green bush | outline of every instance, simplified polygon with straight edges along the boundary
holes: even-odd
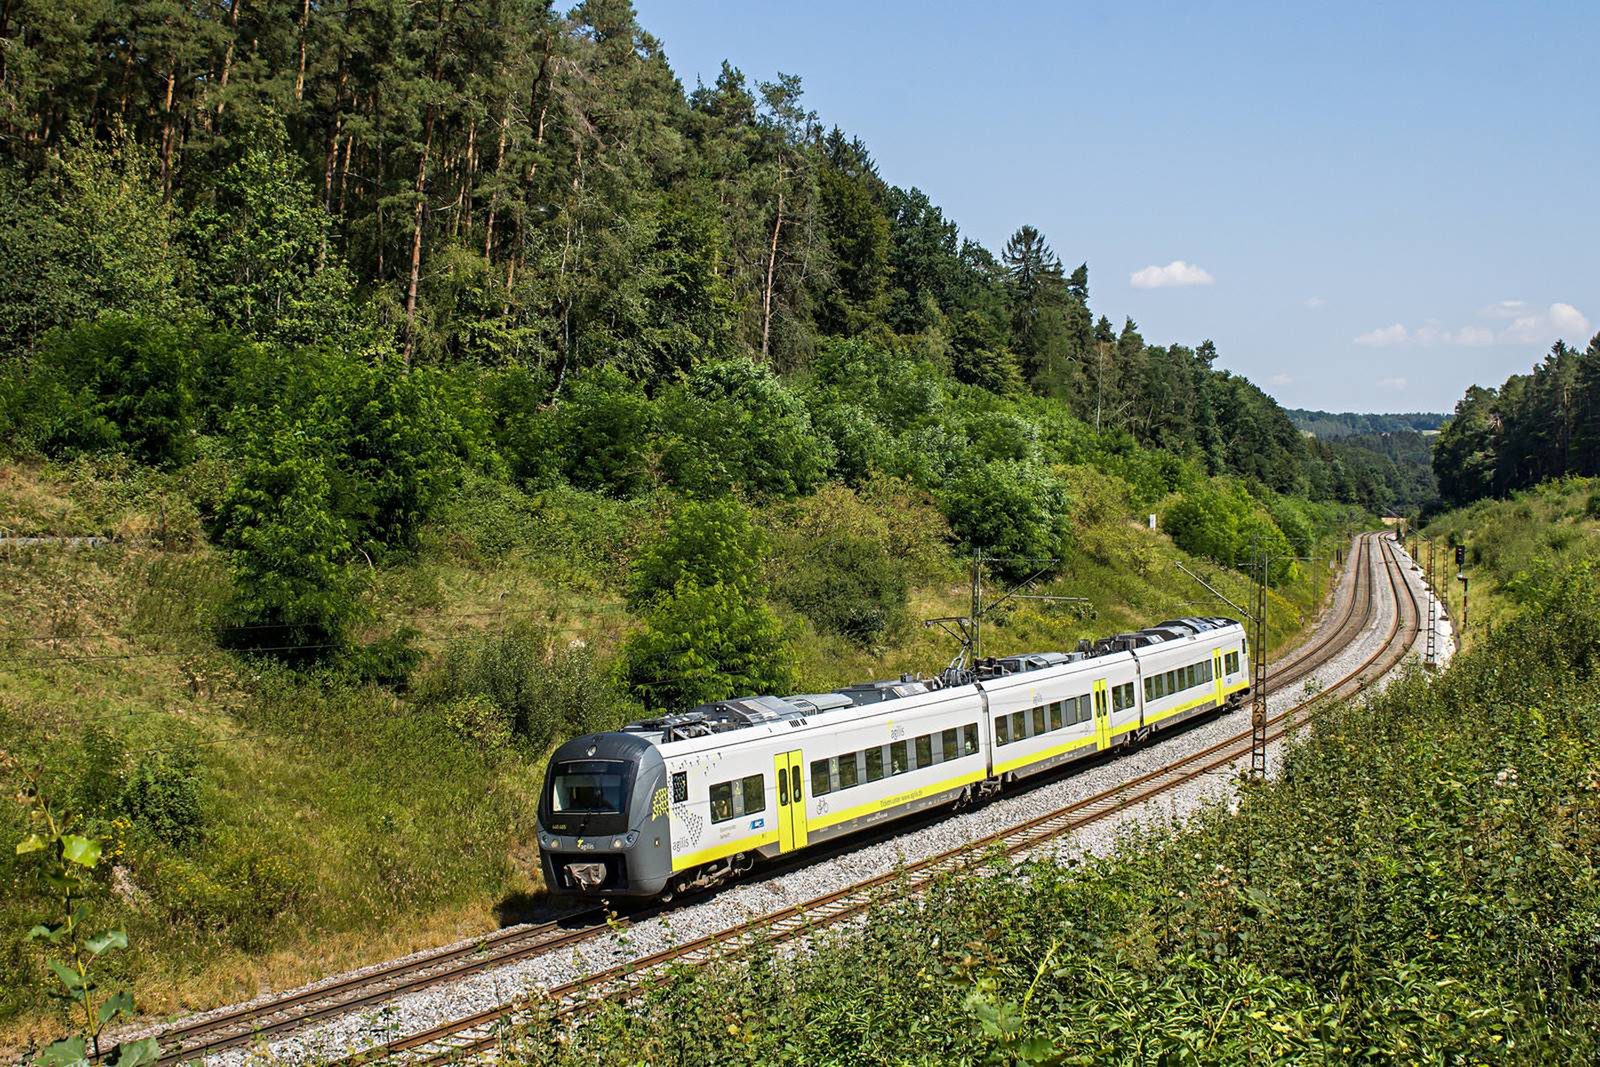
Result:
[[[792,607],[823,631],[840,634],[868,646],[895,632],[905,621],[909,581],[905,562],[891,555],[889,525],[845,487],[831,486],[782,512],[770,570],[774,598]]]
[[[620,372],[607,368],[599,368],[574,378],[567,397],[556,407],[553,427],[566,479],[578,488],[623,496],[632,496],[648,488],[652,476],[651,449],[655,425],[655,410],[650,400]]]
[[[667,595],[655,601],[642,629],[627,640],[617,674],[629,691],[652,709],[676,710],[737,695],[787,692],[791,682],[786,644],[780,625],[765,604],[737,587],[716,583],[702,587],[685,578]]]
[[[1211,480],[1187,490],[1168,506],[1161,518],[1162,527],[1180,548],[1193,555],[1208,557],[1229,566],[1248,570],[1262,551],[1273,557],[1269,567],[1269,581],[1276,585],[1291,580],[1296,571],[1291,545],[1265,508],[1240,486]]]
[[[687,501],[679,507],[658,539],[643,551],[633,565],[629,593],[630,605],[643,608],[671,594],[683,582],[721,586],[747,594],[759,595],[765,537],[752,525],[748,509],[734,498],[726,497],[708,501]]]
[[[178,239],[178,212],[173,199],[163,194],[157,153],[114,130],[70,137],[60,152],[42,152],[43,172],[30,183],[22,182],[15,167],[0,169],[0,351],[8,355],[29,353],[47,331],[89,321],[108,311],[159,321],[171,321],[184,310],[183,292],[191,269]]]
[[[1267,509],[1273,521],[1284,535],[1296,555],[1307,556],[1311,553],[1315,538],[1315,524],[1305,503],[1290,497],[1274,494],[1266,502]]]
[[[426,368],[410,369],[394,357],[371,364],[347,364],[337,389],[326,392],[312,410],[341,471],[339,510],[354,520],[357,535],[369,552],[412,549],[418,529],[459,482],[463,467],[479,457],[486,432],[477,422],[476,402],[463,394],[445,373]]]
[[[198,840],[205,826],[199,765],[192,752],[177,748],[170,751],[157,750],[141,757],[126,778],[118,802],[121,812],[133,821],[136,827],[164,843],[178,849],[187,848]]]
[[[518,365],[499,372],[483,374],[480,378],[484,408],[494,446],[515,482],[526,489],[546,488],[559,481],[563,457],[553,411],[548,409],[549,384],[543,375]]]
[[[449,728],[458,735],[493,756],[508,748],[515,739],[514,726],[511,714],[483,692],[452,697],[441,705],[440,712]]]
[[[996,571],[1015,580],[1051,566],[1050,559],[1059,559],[1070,545],[1069,501],[1065,486],[1049,471],[1032,463],[998,462],[983,466],[965,466],[947,482],[938,499],[963,552],[980,552],[993,559]]]
[[[280,426],[264,433],[243,460],[218,513],[223,545],[228,549],[234,588],[233,613],[236,627],[228,637],[240,647],[271,650],[286,660],[301,661],[324,658],[348,646],[349,630],[358,615],[356,596],[359,575],[350,564],[353,548],[350,523],[335,511],[334,482],[320,441],[299,426]]]
[[[541,754],[553,743],[576,734],[614,728],[622,722],[627,710],[588,646],[580,641],[565,641],[533,620],[519,619],[497,631],[458,637],[448,645],[434,667],[416,683],[419,704],[439,710],[451,728],[491,751],[506,732],[536,754]]]
[[[888,436],[867,410],[856,404],[846,401],[813,403],[811,417],[816,430],[829,442],[833,459],[831,473],[849,485],[860,486],[882,467],[889,444]]]
[[[790,497],[805,493],[821,481],[832,463],[828,442],[816,433],[803,400],[767,369],[744,359],[704,364],[693,371],[684,383],[666,390],[660,402],[665,433],[663,467],[669,483],[697,495],[717,495],[736,488],[761,496]]]
[[[165,321],[108,312],[96,320],[46,334],[29,372],[9,381],[10,399],[5,405],[25,442],[51,456],[122,449],[141,463],[166,467],[184,462],[192,452],[197,413],[195,395],[198,348],[185,331]]]

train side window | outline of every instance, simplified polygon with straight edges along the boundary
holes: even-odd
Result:
[[[931,734],[917,736],[915,740],[916,768],[924,768],[932,766],[934,762],[932,747],[933,738]]]
[[[958,731],[954,728],[943,730],[940,737],[941,762],[957,759],[960,754],[959,750]]]
[[[1064,711],[1065,701],[1055,701],[1050,706],[1051,725],[1050,728],[1053,731],[1062,729],[1064,725]]]
[[[1005,745],[1010,742],[1009,725],[1009,721],[1008,716],[996,716],[994,720],[994,726],[997,745]]]
[[[909,753],[907,741],[891,742],[890,749],[890,775],[898,775],[904,773],[909,769],[908,765]]]
[[[1038,706],[1032,709],[1032,735],[1036,736],[1047,732],[1046,708],[1043,706]]]
[[[856,786],[859,780],[858,767],[858,753],[850,753],[837,758],[838,788],[845,789]]]
[[[866,780],[871,783],[880,780],[884,777],[884,761],[883,748],[879,746],[866,750]]]
[[[812,790],[812,796],[822,796],[832,791],[830,765],[830,759],[820,759],[811,762]]]
[[[734,818],[733,803],[733,782],[725,782],[712,785],[710,789],[710,810],[712,822],[722,822]]]
[[[743,804],[743,810],[739,813],[745,815],[758,813],[765,810],[766,796],[764,785],[764,777],[758,774],[744,778],[742,782]]]
[[[1011,733],[1014,741],[1020,741],[1026,737],[1027,715],[1020,711],[1011,714]]]
[[[683,771],[673,773],[671,781],[672,793],[672,800],[674,804],[686,802],[688,798],[687,772]]]
[[[1093,717],[1093,703],[1091,695],[1086,694],[1077,698],[1077,722],[1081,723],[1090,721]]]
[[[977,723],[972,723],[963,728],[963,752],[967,755],[976,754],[979,748],[979,735]]]
[[[1153,678],[1148,677],[1143,680],[1144,694],[1144,698],[1147,702],[1154,699],[1153,686]]]

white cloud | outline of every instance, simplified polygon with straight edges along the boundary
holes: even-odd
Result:
[[[1524,315],[1526,307],[1526,302],[1518,299],[1506,299],[1481,308],[1478,313],[1480,317],[1495,319],[1509,319]]]
[[[1442,343],[1449,343],[1452,339],[1450,332],[1441,328],[1437,322],[1430,321],[1413,332],[1412,341],[1420,346],[1427,347]]]
[[[1560,338],[1581,346],[1590,336],[1591,324],[1586,315],[1573,305],[1562,302],[1553,303],[1545,311],[1529,311],[1524,301],[1504,300],[1479,310],[1479,316],[1506,323],[1497,330],[1485,325],[1469,324],[1454,330],[1445,328],[1435,319],[1413,328],[1397,323],[1365,332],[1355,338],[1355,343],[1370,347],[1418,346],[1427,347],[1442,345],[1481,347],[1493,345],[1544,346]]]
[[[1277,386],[1285,386],[1293,383],[1294,379],[1292,376],[1284,373],[1279,373],[1271,376],[1270,383]]]
[[[1552,325],[1564,334],[1573,335],[1588,334],[1590,323],[1586,316],[1571,304],[1556,302],[1551,305],[1548,313]],[[1580,336],[1574,339],[1581,341],[1586,339]]]
[[[1175,260],[1165,266],[1149,266],[1130,274],[1130,283],[1134,288],[1145,289],[1214,284],[1214,278],[1204,269],[1181,260]]]
[[[1587,339],[1590,323],[1586,316],[1571,304],[1556,301],[1546,311],[1515,317],[1497,338],[1502,343],[1529,345],[1550,343],[1559,338],[1581,343]]]
[[[1306,299],[1304,303],[1307,308],[1315,309],[1325,306],[1327,302],[1325,299],[1319,296],[1313,296]]]
[[[1404,377],[1390,377],[1379,379],[1376,383],[1379,387],[1398,391],[1404,389],[1408,385],[1408,380]]]
[[[1396,323],[1391,326],[1375,329],[1362,334],[1355,338],[1355,344],[1371,347],[1389,347],[1406,344],[1410,338],[1409,332],[1403,324]]]

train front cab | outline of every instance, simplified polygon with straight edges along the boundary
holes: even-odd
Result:
[[[644,739],[625,733],[604,733],[580,737],[560,746],[551,758],[538,810],[538,835],[544,881],[550,892],[610,897],[652,897],[663,891],[672,873],[668,785],[665,765],[657,748]]]

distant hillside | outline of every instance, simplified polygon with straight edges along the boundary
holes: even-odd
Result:
[[[1418,413],[1376,414],[1347,412],[1339,413],[1300,409],[1285,409],[1297,428],[1323,439],[1339,438],[1357,435],[1389,433],[1408,431],[1418,432],[1438,430],[1448,416],[1440,413]]]

